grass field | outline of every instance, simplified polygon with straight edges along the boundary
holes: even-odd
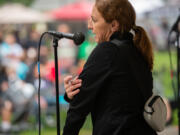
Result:
[[[42,131],[41,135],[57,135],[57,132],[55,128],[53,129],[47,129]],[[38,135],[38,131],[25,131],[27,132],[22,132],[21,135]],[[79,134],[80,135],[92,135],[92,134],[91,130],[86,130],[82,129]]]
[[[92,135],[92,127],[90,115],[88,115],[84,124],[81,130],[79,135]],[[50,128],[47,126],[43,124],[43,127],[41,131],[42,131],[41,135],[57,135],[56,127],[52,128]],[[61,109],[60,116],[61,114],[60,118],[61,118],[60,122],[61,128],[61,133],[62,131],[65,123],[66,115],[66,111],[68,110],[64,109]],[[38,135],[38,130],[36,129],[32,129],[28,131],[26,131],[21,133],[20,135]],[[42,117],[42,124],[44,120],[43,119]],[[55,117],[54,119],[56,119]]]
[[[55,128],[51,129],[48,129],[44,130],[46,129],[42,130],[41,134],[44,135],[57,135],[57,133]],[[22,131],[21,135],[38,135],[38,131],[36,130],[31,130],[23,132]]]

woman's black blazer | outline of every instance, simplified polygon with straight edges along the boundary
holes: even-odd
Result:
[[[82,86],[80,87],[80,91],[73,99],[70,103],[70,107],[68,111],[65,125],[63,135],[78,135],[79,131],[83,124],[88,114],[91,113],[92,118],[93,130],[93,135],[157,135],[146,123],[143,117],[142,113],[146,98],[150,97],[152,94],[153,82],[152,78],[152,74],[146,62],[141,55],[137,50],[133,44],[132,40],[133,36],[129,33],[119,36],[119,33],[115,32],[111,37],[111,40],[115,38],[119,40],[127,40],[131,41],[131,44],[125,44],[119,49],[116,45],[111,42],[105,42],[98,44],[89,57],[79,77],[82,81]],[[135,57],[130,53],[129,49],[132,49],[137,55],[137,62],[132,69],[132,66],[126,57]],[[142,94],[138,86],[140,83],[144,87],[145,95]]]

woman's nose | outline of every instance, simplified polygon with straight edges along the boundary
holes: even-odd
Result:
[[[88,20],[88,29],[92,30],[92,19],[90,17]]]

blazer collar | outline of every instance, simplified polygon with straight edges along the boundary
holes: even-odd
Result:
[[[133,40],[133,34],[129,32],[128,32],[121,34],[119,33],[121,32],[115,32],[111,35],[110,40],[116,39],[114,38],[121,40]]]

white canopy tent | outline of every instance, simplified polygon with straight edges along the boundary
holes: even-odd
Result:
[[[129,0],[135,9],[136,12],[138,17],[143,15],[144,13],[153,11],[153,10],[161,7],[164,6],[164,2],[161,0]]]
[[[42,13],[35,10],[31,9],[19,4],[8,4],[6,5],[5,5],[1,7],[0,8],[0,24],[14,24],[31,23],[39,23],[51,21],[52,19],[46,15]]]

